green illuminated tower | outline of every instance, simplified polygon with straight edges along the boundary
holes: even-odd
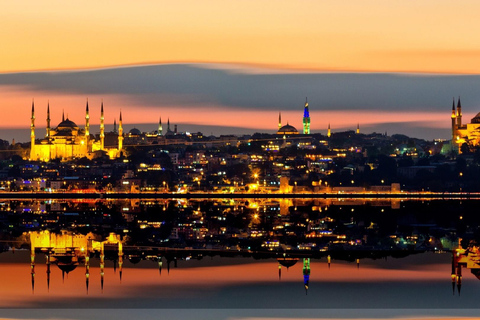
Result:
[[[303,134],[310,134],[310,119],[309,115],[308,102],[306,97],[306,99],[304,108],[303,125]]]

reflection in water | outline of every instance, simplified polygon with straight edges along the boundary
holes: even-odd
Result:
[[[50,267],[51,263],[55,264],[62,272],[62,279],[82,263],[85,265],[85,279],[87,294],[88,292],[90,273],[90,258],[94,256],[98,256],[100,260],[100,265],[101,287],[103,292],[104,280],[105,256],[105,246],[108,246],[110,250],[116,249],[118,253],[118,261],[120,281],[122,277],[123,257],[123,245],[119,235],[111,233],[105,241],[96,241],[99,237],[91,233],[84,235],[68,231],[63,231],[59,234],[52,233],[47,230],[43,231],[33,231],[26,234],[30,244],[32,293],[34,291],[35,283],[35,263],[36,253],[44,253],[46,258],[47,287],[50,288],[50,276],[51,272]],[[114,260],[114,270],[116,271],[117,260]]]
[[[461,292],[462,280],[462,267],[469,269],[476,278],[480,280],[480,254],[479,247],[475,245],[469,244],[467,248],[465,249],[460,246],[452,252],[452,269],[451,274],[453,294],[455,294],[455,286],[456,284],[458,291],[459,296]]]
[[[263,199],[233,200],[229,199],[195,200],[180,199],[155,201],[143,200],[113,201],[6,201],[0,204],[1,249],[21,253],[28,248],[30,256],[30,273],[20,267],[22,280],[28,281],[28,293],[33,292],[37,303],[48,295],[58,297],[57,307],[67,302],[65,297],[69,291],[76,291],[73,299],[96,297],[127,299],[137,295],[145,300],[134,300],[139,304],[158,303],[159,298],[167,306],[175,302],[169,295],[183,302],[187,292],[210,307],[209,296],[221,296],[227,305],[239,297],[256,307],[261,307],[252,297],[249,301],[245,296],[258,297],[260,284],[267,284],[266,295],[278,296],[283,290],[299,297],[306,294],[309,299],[319,298],[319,292],[338,292],[328,283],[345,282],[356,290],[355,284],[364,280],[366,292],[385,282],[394,282],[401,288],[401,281],[442,283],[451,268],[453,289],[460,293],[462,286],[462,268],[469,268],[477,279],[480,272],[477,242],[473,225],[479,225],[477,214],[478,206],[476,201],[451,202],[391,201],[342,200],[287,200]],[[453,251],[453,259],[429,264],[430,270],[416,270],[416,266],[402,263],[418,253]],[[373,290],[368,299],[385,299],[378,296],[381,289]],[[390,306],[411,307],[393,300],[384,302]],[[18,295],[12,295],[10,303],[26,294],[12,289]],[[0,258],[4,262],[20,254],[14,253]],[[294,302],[309,307],[313,300]],[[81,280],[81,292],[72,284]],[[462,236],[465,249],[459,245],[458,236]],[[15,268],[1,262],[0,268]],[[61,271],[62,278],[54,276],[57,269]],[[172,276],[170,268],[179,266]],[[105,267],[113,261],[113,269]],[[12,278],[8,286],[15,286]],[[162,277],[162,268],[168,269]],[[415,260],[423,261],[420,254]],[[436,293],[445,291],[442,286]],[[110,271],[117,275],[108,277]],[[28,257],[23,262],[28,265]]]

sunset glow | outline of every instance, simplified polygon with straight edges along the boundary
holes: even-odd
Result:
[[[47,4],[30,1],[5,3],[2,7],[2,28],[0,32],[4,45],[0,57],[0,72],[88,68],[134,64],[184,62],[226,62],[256,64],[286,68],[314,70],[431,72],[438,73],[480,73],[478,61],[480,45],[472,40],[480,31],[477,14],[480,6],[476,1],[463,1],[461,6],[454,2],[444,0],[415,2],[393,1],[380,2],[371,0],[358,2],[318,1],[293,2],[282,0],[274,3],[253,1],[230,2],[210,0],[201,2],[191,1],[145,1],[140,5],[125,1],[89,1],[78,3],[52,1]]]

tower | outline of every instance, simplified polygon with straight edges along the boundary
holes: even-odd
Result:
[[[158,136],[162,136],[163,134],[163,130],[161,118],[160,116],[159,121],[159,122],[157,134]]]
[[[86,104],[86,109],[85,122],[86,120],[85,129],[85,137],[88,142],[88,140],[90,135],[89,128],[90,128],[89,123],[89,113],[88,98]]]
[[[462,115],[461,104],[460,97],[458,98],[457,107],[457,114],[456,119],[457,117],[457,126],[459,129],[462,125]]]
[[[102,101],[101,105],[101,109],[100,126],[100,149],[103,150],[104,150],[104,140],[105,136],[104,129],[104,116],[103,101]]]
[[[330,122],[328,125],[327,137],[331,138],[329,137],[331,137],[331,133]]]
[[[359,123],[357,123],[356,135],[357,134],[361,133],[360,132]]]
[[[114,117],[113,131],[113,133],[117,133],[116,120]]]
[[[310,119],[309,115],[308,102],[306,97],[306,99],[304,108],[303,123],[303,134],[310,134]]]
[[[48,139],[50,136],[50,117],[49,102],[47,104],[47,116],[46,123],[47,121],[46,134],[46,138]]]
[[[452,108],[451,120],[452,134],[452,146],[454,145],[455,141],[456,125],[455,100],[453,97]]]
[[[167,132],[171,132],[169,118],[167,120]]]
[[[118,151],[121,151],[123,147],[123,133],[122,118],[122,114],[120,110],[119,122],[118,137]]]
[[[304,284],[306,295],[308,292],[309,285],[310,269],[310,258],[304,258],[303,261],[303,268]]]
[[[35,153],[35,123],[34,106],[34,102],[32,99],[31,121],[31,151],[30,158],[34,159]]]
[[[280,130],[282,125],[281,124],[281,112],[279,112],[279,115],[278,128]]]

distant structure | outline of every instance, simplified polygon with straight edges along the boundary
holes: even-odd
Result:
[[[112,158],[119,157],[122,150],[123,135],[122,116],[120,111],[119,130],[117,137],[118,141],[118,147],[111,146],[107,148],[105,146],[105,131],[103,101],[101,105],[100,124],[100,133],[98,137],[93,136],[90,132],[90,120],[88,100],[87,99],[85,115],[85,125],[84,129],[78,127],[77,124],[67,118],[62,113],[62,120],[56,128],[51,128],[51,124],[49,102],[47,105],[46,134],[44,138],[37,143],[35,132],[35,107],[32,100],[31,121],[31,141],[30,160],[49,161],[53,159],[67,159],[87,157],[88,158],[93,158],[96,151],[105,151]]]
[[[289,125],[288,120],[286,125],[282,126],[281,115],[280,111],[279,114],[278,127],[277,134],[286,135],[299,134],[299,131],[293,126]],[[304,108],[303,119],[303,134],[308,135],[306,134],[310,134],[310,118],[309,114],[308,101],[306,97]]]
[[[310,134],[310,119],[308,105],[309,107],[308,102],[306,97],[305,105],[304,106],[303,125],[303,134]]]
[[[357,125],[356,134],[360,134],[359,122],[358,124],[357,122]]]
[[[455,109],[455,99],[453,99],[451,119],[452,137],[452,149],[460,153],[461,151],[461,147],[464,143],[468,143],[474,146],[480,145],[480,112],[473,118],[471,119],[471,123],[462,124],[462,109],[461,102],[459,97]]]
[[[277,134],[286,135],[290,135],[294,134],[297,135],[299,134],[298,130],[294,127],[288,124],[288,121],[287,124],[283,126],[281,126],[277,132]]]
[[[331,138],[329,137],[331,137],[331,131],[330,122],[328,125],[327,137]]]

